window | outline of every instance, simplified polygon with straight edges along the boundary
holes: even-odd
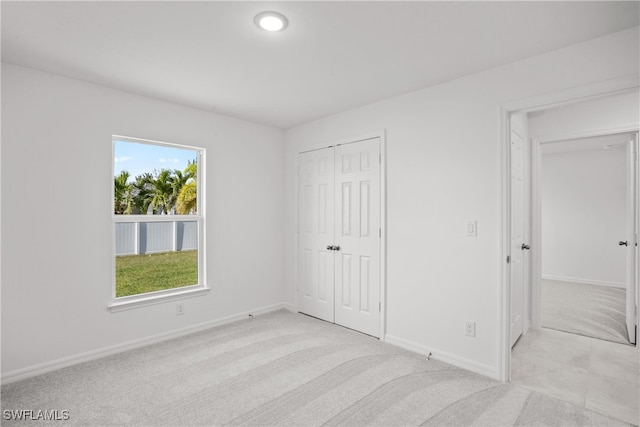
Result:
[[[113,136],[113,175],[114,277],[112,311],[153,303],[194,293],[206,292],[204,260],[204,204],[202,186],[204,171],[204,149],[125,137]]]

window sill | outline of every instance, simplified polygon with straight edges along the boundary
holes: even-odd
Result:
[[[125,297],[114,300],[111,304],[107,306],[108,310],[113,313],[161,303],[188,298],[205,295],[210,292],[210,288],[198,286],[198,287],[187,289],[177,290],[166,293],[152,295],[151,293],[130,297]]]

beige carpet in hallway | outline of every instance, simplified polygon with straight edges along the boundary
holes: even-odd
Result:
[[[626,290],[622,288],[611,287],[552,280],[542,280],[541,322],[542,327],[600,339],[629,345],[625,316]]]

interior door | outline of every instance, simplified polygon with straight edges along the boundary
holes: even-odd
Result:
[[[334,152],[333,147],[299,154],[299,248],[298,265],[299,291],[298,306],[300,311],[310,315],[327,321],[334,322],[334,252],[327,248],[334,244]]]
[[[376,337],[380,337],[380,258],[381,254],[380,139],[376,138],[299,154],[299,205],[298,308],[300,312],[350,328]]]
[[[523,129],[519,127],[516,118],[512,116],[512,122],[510,138],[511,172],[511,224],[510,279],[511,301],[510,338],[512,347],[523,332],[524,326],[525,268],[524,261],[524,250],[528,248],[525,242],[525,219],[524,156],[525,142]]]
[[[338,248],[335,252],[336,265],[335,272],[336,293],[335,304],[335,323],[378,337],[380,329],[380,164],[380,145],[379,138],[336,146],[335,213],[335,241]]]
[[[632,344],[636,344],[637,332],[637,301],[636,297],[637,285],[636,266],[637,258],[637,219],[638,191],[637,187],[638,137],[638,133],[631,134],[628,146],[627,177],[627,227],[626,240],[620,242],[621,246],[625,242],[627,255],[626,288],[626,321],[629,340]]]

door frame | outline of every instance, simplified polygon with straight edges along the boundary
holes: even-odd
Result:
[[[298,281],[299,245],[299,214],[298,210],[299,202],[299,155],[302,153],[333,147],[344,144],[353,143],[376,138],[380,139],[380,226],[381,230],[380,241],[380,327],[379,340],[384,342],[386,337],[387,268],[386,217],[387,212],[386,193],[386,129],[356,136],[342,138],[329,143],[318,143],[307,146],[297,152],[295,162],[295,195],[294,200],[295,212],[294,216],[295,222],[294,266],[295,294],[295,300],[294,305],[295,311],[299,311],[299,285]]]
[[[499,268],[501,277],[500,296],[500,333],[498,341],[499,369],[499,379],[506,382],[511,381],[511,361],[510,328],[511,311],[510,306],[511,295],[510,288],[510,264],[506,261],[510,255],[511,217],[511,198],[510,179],[511,169],[510,146],[510,114],[518,112],[533,112],[576,103],[639,88],[639,76],[636,74],[555,92],[548,93],[499,105],[497,109],[499,136],[500,187],[501,199],[500,220],[501,226]],[[532,227],[531,240],[531,254],[529,276],[525,282],[532,282],[532,272],[538,272],[540,265],[540,253],[539,249],[540,237],[539,199],[536,204],[537,197],[532,197],[529,210],[530,224],[525,225]],[[540,192],[536,181],[539,176],[539,144],[533,144],[530,152],[525,154],[525,164],[529,165],[531,173],[531,192]],[[528,319],[534,328],[539,322],[539,304],[538,311],[534,316],[533,309],[529,312],[532,318]],[[533,294],[530,298],[539,299],[539,294]],[[635,347],[640,351],[640,344]]]

